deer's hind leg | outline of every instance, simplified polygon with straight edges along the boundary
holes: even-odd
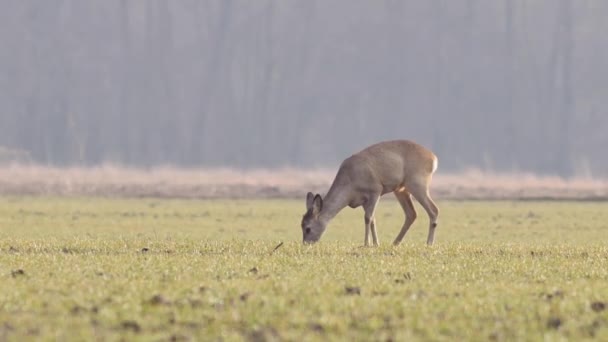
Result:
[[[395,239],[393,243],[394,247],[395,246],[399,245],[407,232],[415,220],[417,216],[417,214],[411,198],[411,194],[404,189],[400,189],[395,191],[394,193],[400,204],[405,214],[405,222],[401,230],[398,235]]]
[[[434,236],[435,230],[437,226],[437,220],[439,212],[438,208],[433,201],[430,196],[428,188],[428,184],[424,186],[419,186],[412,189],[412,194],[418,201],[423,207],[427,213],[429,217],[429,231],[427,239],[427,245],[433,245],[434,240]]]

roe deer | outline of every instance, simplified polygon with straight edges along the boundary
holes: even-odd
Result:
[[[306,211],[301,223],[304,243],[313,243],[319,240],[324,232],[329,221],[348,205],[352,208],[363,206],[365,214],[365,246],[370,244],[370,231],[374,246],[379,244],[376,230],[375,209],[380,197],[389,192],[393,192],[400,203],[406,216],[404,225],[393,243],[396,247],[400,243],[417,216],[411,196],[419,202],[428,214],[430,221],[427,244],[432,246],[437,225],[438,209],[429,194],[429,187],[433,174],[437,168],[437,157],[429,150],[411,141],[403,140],[382,142],[372,145],[344,160],[341,165],[329,190],[324,199],[319,194],[315,195],[309,192],[306,199]]]

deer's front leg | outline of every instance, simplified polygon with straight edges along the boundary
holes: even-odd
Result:
[[[376,221],[375,216],[374,216],[371,221],[371,232],[373,244],[375,246],[379,246],[379,241],[377,235],[376,225]]]
[[[369,246],[370,244],[370,240],[371,222],[371,218],[367,217],[367,214],[365,217],[365,235],[364,246]]]
[[[378,246],[378,241],[376,229],[375,224],[375,209],[379,199],[380,195],[376,194],[368,196],[368,199],[364,205],[365,217],[365,246],[370,246],[370,231],[372,236],[374,246]]]

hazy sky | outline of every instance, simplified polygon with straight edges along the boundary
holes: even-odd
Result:
[[[52,1],[0,0],[0,161],[19,159],[58,165],[113,163],[144,166],[162,164],[193,166],[272,167],[288,165],[303,167],[333,166],[352,153],[373,142],[397,138],[414,139],[437,152],[442,170],[457,170],[470,167],[504,171],[521,170],[546,174],[607,176],[608,162],[603,151],[608,144],[608,45],[606,41],[608,6],[606,1],[541,0],[537,1],[423,0],[350,1],[346,0],[269,1],[61,0]]]

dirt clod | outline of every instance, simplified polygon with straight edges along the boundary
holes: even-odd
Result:
[[[121,328],[125,330],[130,330],[134,332],[139,333],[141,330],[141,326],[136,321],[130,320],[126,320],[128,321],[123,321],[121,324]]]
[[[242,302],[246,302],[249,298],[251,295],[251,293],[249,292],[248,292],[241,294],[239,297],[239,298]]]
[[[322,333],[323,331],[324,333],[325,329],[320,323],[311,323],[309,326],[311,330]]]
[[[563,323],[561,319],[557,317],[552,317],[548,319],[547,324],[547,328],[554,329],[558,329]]]
[[[148,303],[152,305],[169,305],[172,303],[162,295],[160,294],[156,294],[158,295],[155,295],[149,299]]]
[[[346,286],[345,289],[346,294],[349,295],[360,295],[361,293],[361,289],[358,287],[354,287]]]
[[[280,337],[277,331],[274,327],[264,327],[259,329],[252,331],[246,336],[246,340],[253,342],[271,341],[276,340],[280,340]]]
[[[11,271],[11,276],[14,278],[25,275],[25,271],[22,269],[19,269]]]
[[[595,312],[600,312],[606,309],[606,305],[604,302],[596,301],[592,303],[591,304],[591,309]]]
[[[87,311],[86,308],[83,307],[78,305],[75,305],[70,311],[71,314],[74,315],[78,315],[82,314],[82,313]]]
[[[182,335],[178,335],[174,334],[170,336],[169,341],[174,342],[183,341],[187,341],[188,339],[188,338]]]
[[[202,300],[198,299],[189,299],[188,302],[192,308],[196,308],[203,307],[204,304]]]

